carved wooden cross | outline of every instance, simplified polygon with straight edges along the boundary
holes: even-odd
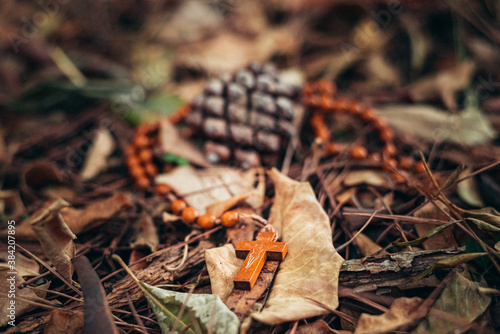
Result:
[[[246,258],[242,266],[234,278],[234,286],[238,289],[250,290],[254,285],[267,259],[268,260],[282,260],[285,258],[287,251],[287,245],[283,242],[275,242],[276,232],[260,232],[255,241],[240,241],[236,248],[236,256],[239,258]]]

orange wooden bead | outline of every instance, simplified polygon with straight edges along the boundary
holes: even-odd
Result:
[[[143,134],[138,134],[134,139],[134,143],[137,147],[142,148],[148,146],[150,141],[149,140],[147,136]]]
[[[394,139],[394,133],[389,127],[385,127],[379,130],[379,136],[382,141],[390,141]]]
[[[171,192],[172,191],[171,187],[166,184],[158,184],[156,188],[156,194],[160,196],[164,196]]]
[[[136,166],[140,164],[140,161],[137,156],[131,155],[126,158],[126,164],[129,169],[134,168],[132,167]]]
[[[141,176],[137,178],[136,177],[135,183],[138,188],[142,188],[143,189],[148,187],[151,185],[151,181],[145,176]]]
[[[345,99],[337,99],[335,103],[335,108],[337,111],[342,113],[343,112],[347,111],[349,105],[349,101]]]
[[[420,161],[421,162],[416,162],[414,165],[414,171],[419,174],[423,174],[427,172],[424,162]]]
[[[187,207],[187,205],[184,201],[180,199],[177,199],[173,201],[171,205],[171,210],[173,214],[178,215]]]
[[[224,213],[221,218],[221,224],[226,227],[232,227],[236,225],[240,220],[239,214],[237,212],[233,211],[228,211]]]
[[[182,210],[182,218],[188,222],[190,223],[194,223],[199,216],[199,215],[198,211],[194,208],[190,207],[187,207]]]
[[[383,163],[383,168],[388,171],[393,171],[394,169],[392,168],[397,168],[398,164],[396,160],[392,158],[387,158],[389,159],[385,159]]]
[[[217,219],[214,215],[210,214],[203,214],[196,219],[196,223],[201,227],[206,230],[210,229],[214,227]]]
[[[375,110],[371,108],[366,108],[361,114],[361,119],[366,122],[369,122],[375,119],[376,117],[376,112]]]
[[[124,155],[128,157],[129,156],[131,156],[135,154],[136,148],[134,145],[128,145],[124,150]]]
[[[358,145],[354,146],[353,145],[349,151],[349,156],[353,159],[358,160],[362,160],[367,158],[368,154],[368,152],[366,148],[362,146]]]
[[[396,172],[393,172],[392,175],[393,180],[397,183],[402,183],[406,182],[406,181],[402,175]]]
[[[375,129],[380,131],[381,129],[389,127],[386,121],[378,117],[374,119],[373,119],[371,123]]]
[[[341,152],[343,147],[342,146],[341,144],[335,142],[331,142],[327,144],[325,148],[325,154],[328,155],[333,155],[337,154]]]
[[[387,143],[383,148],[382,152],[384,156],[389,157],[395,157],[397,154],[397,149],[395,145],[391,143]]]
[[[147,148],[142,148],[144,149],[141,149],[138,156],[140,160],[144,163],[150,162],[152,160],[153,156],[153,154],[151,150]]]
[[[371,153],[370,155],[369,153],[368,159],[374,162],[380,162],[382,161],[382,157],[380,153]]]
[[[404,156],[400,158],[399,163],[399,168],[406,170],[410,170],[414,163],[414,162],[412,158],[408,156]]]
[[[152,177],[157,175],[158,173],[158,169],[156,165],[150,162],[148,163],[146,163],[144,167],[146,174]]]
[[[362,103],[356,102],[357,101],[352,101],[348,107],[347,112],[352,115],[359,115],[365,108]]]
[[[131,167],[130,166],[129,172],[131,176],[135,179],[139,178],[140,177],[145,177],[145,171],[143,167],[139,165],[135,165]]]

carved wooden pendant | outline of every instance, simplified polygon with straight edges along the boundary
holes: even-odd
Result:
[[[283,242],[275,242],[276,234],[275,232],[260,232],[255,241],[240,241],[236,248],[236,256],[239,258],[244,258],[245,260],[242,266],[234,278],[234,286],[238,289],[250,290],[254,285],[267,259],[280,261],[285,258],[287,251],[287,245]]]

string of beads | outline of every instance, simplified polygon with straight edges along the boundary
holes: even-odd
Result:
[[[196,224],[200,227],[206,230],[210,229],[219,224],[223,225],[224,227],[229,228],[235,226],[240,220],[241,216],[238,212],[234,211],[227,211],[219,218],[212,214],[204,214],[200,215],[196,209],[192,207],[187,206],[186,202],[180,199],[175,199],[171,204],[171,210],[173,214],[179,216],[188,223],[192,224]]]
[[[159,172],[158,168],[154,161],[153,148],[159,144],[159,122],[143,124],[136,128],[133,140],[131,144],[127,146],[124,152],[127,166],[129,173],[134,180],[137,188],[144,189],[149,189],[154,183],[154,178]],[[172,124],[176,124],[183,120],[190,112],[190,105],[185,105],[179,109],[173,114],[169,116],[169,120]],[[170,192],[170,188],[165,184],[161,184],[156,187],[156,193],[159,195],[164,195]]]
[[[395,136],[394,132],[387,123],[387,122],[378,116],[376,110],[359,102],[344,98],[336,98],[336,86],[331,82],[324,80],[319,80],[314,82],[306,83],[303,88],[303,98],[308,109],[312,111],[312,115],[310,119],[310,124],[316,137],[322,142],[326,155],[334,155],[343,152],[343,145],[337,142],[331,140],[331,134],[325,120],[327,115],[332,114],[345,114],[358,118],[362,121],[371,125],[378,134],[378,137],[383,146],[381,153],[370,153],[366,147],[361,145],[353,145],[349,148],[348,153],[351,158],[355,160],[363,160],[368,159],[375,162],[380,162],[385,170],[391,171],[394,179],[399,182],[405,181],[400,174],[394,171],[394,169],[400,169],[406,171],[412,171],[418,174],[426,173],[424,162],[416,162],[412,157],[400,154],[394,143]]]

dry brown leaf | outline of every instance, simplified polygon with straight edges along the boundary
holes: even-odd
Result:
[[[161,154],[171,153],[184,158],[196,165],[205,167],[209,167],[210,163],[205,158],[201,151],[195,145],[181,137],[177,128],[166,119],[160,120],[160,132],[159,137]]]
[[[331,328],[328,325],[323,319],[319,319],[311,323],[302,325],[297,327],[295,331],[292,331],[291,329],[286,332],[286,334],[293,334],[291,333],[300,334],[322,334],[337,333],[340,331],[335,331]],[[346,330],[346,333],[353,333],[351,332],[347,332]]]
[[[113,138],[111,134],[108,129],[102,128],[97,129],[93,139],[92,146],[84,162],[81,173],[81,177],[85,180],[89,180],[93,178],[103,171],[107,169],[108,165],[108,158],[111,154],[115,147],[115,143]]]
[[[129,246],[135,249],[136,248],[149,248],[151,252],[155,252],[159,244],[159,239],[157,231],[154,222],[150,216],[145,216],[135,221],[133,226],[134,230],[135,240]]]
[[[67,202],[61,199],[52,202],[48,202],[43,208],[33,214],[25,223],[32,228],[39,240],[45,254],[59,272],[68,282],[72,282],[71,278],[74,270],[71,260],[76,254],[75,246],[73,242],[76,237],[66,223],[61,214],[62,209],[69,206]]]
[[[294,181],[273,168],[269,174],[275,185],[275,202],[271,210],[269,222],[278,231],[282,241],[287,243],[288,251],[286,258],[282,262],[276,277],[266,305],[262,312],[251,314],[252,318],[267,324],[275,324],[303,319],[328,313],[329,312],[309,299],[317,301],[333,309],[338,307],[338,280],[340,268],[344,260],[336,251],[332,244],[329,219],[316,198],[314,192],[309,183]]]
[[[44,330],[43,334],[64,334],[68,333],[75,334],[83,334],[84,332],[83,328],[84,324],[84,317],[82,312],[65,310],[61,309],[56,309],[51,312],[49,320]]]
[[[385,186],[390,187],[391,183],[390,179],[387,174],[381,171],[371,170],[354,170],[349,173],[344,180],[343,184],[348,187],[364,184],[376,186]]]
[[[279,27],[281,28],[270,29],[259,35],[254,38],[249,38],[245,36],[236,34],[228,29],[222,31],[214,38],[196,43],[188,44],[180,46],[176,54],[176,62],[179,66],[189,68],[203,68],[210,74],[218,74],[226,72],[231,73],[245,66],[251,62],[266,62],[274,53],[285,54],[297,54],[300,43],[300,34],[289,27]]]
[[[33,163],[26,166],[21,172],[21,189],[29,193],[41,188],[49,185],[60,184],[64,183],[65,177],[61,169],[58,168],[54,162],[48,161],[42,160],[44,161],[37,161]]]
[[[210,279],[212,293],[218,295],[224,303],[225,303],[234,286],[233,279],[243,263],[243,259],[238,259],[235,254],[235,250],[232,244],[227,244],[220,247],[209,249],[205,251],[205,259]]]
[[[116,191],[113,196],[108,198],[91,203],[82,209],[68,207],[61,210],[61,214],[64,219],[72,231],[77,235],[83,233],[99,226],[105,222],[108,219],[114,216],[123,210],[132,207],[132,203],[130,198],[124,194]]]
[[[410,97],[417,102],[421,102],[433,100],[440,97],[445,106],[450,110],[456,110],[456,97],[458,93],[469,85],[472,77],[475,72],[475,66],[472,61],[468,61],[456,65],[456,67],[442,71],[434,75],[420,79],[420,80],[412,85],[409,90]]]
[[[398,132],[410,134],[418,138],[422,138],[431,141],[448,141],[461,144],[470,145],[475,145],[487,142],[495,138],[496,133],[483,113],[479,109],[470,108],[462,111],[456,114],[452,114],[441,109],[426,105],[392,105],[378,108],[378,112],[383,118],[387,120],[391,127],[395,128]]]
[[[423,243],[423,247],[427,250],[437,249],[444,249],[458,247],[458,245],[453,235],[451,228],[445,228],[442,232],[435,235]],[[450,219],[434,205],[437,205],[445,212],[449,211],[441,202],[436,202],[435,204],[429,203],[413,213],[415,217],[424,218],[441,219],[439,220],[447,221]],[[424,223],[415,224],[415,228],[419,237],[425,236],[430,230],[434,229],[438,225]]]
[[[191,206],[195,208],[202,214],[206,213],[207,207],[217,202],[221,202],[226,201],[240,194],[255,194],[253,185],[256,177],[251,177],[237,169],[226,167],[218,167],[202,170],[197,170],[189,166],[175,168],[171,173],[158,175],[155,181],[159,184],[167,184]]]
[[[402,297],[395,300],[392,304],[388,312],[380,315],[376,315],[362,314],[356,327],[355,334],[366,334],[387,333],[395,330],[401,326],[409,323],[415,320],[414,317],[418,308],[422,302],[422,299],[417,297],[411,298]]]
[[[105,220],[111,218],[123,209],[131,207],[132,203],[130,199],[124,194],[117,192],[112,197],[91,203],[82,209],[78,209],[69,207],[63,207],[61,210],[61,215],[65,222],[72,232],[76,235],[80,234],[98,226],[105,222]],[[24,220],[16,229],[16,238],[25,241],[33,241],[37,240],[37,236],[27,223]],[[6,231],[2,231],[0,235],[4,235]]]
[[[17,190],[0,190],[0,214],[5,215],[10,215],[14,217],[19,216],[25,213],[25,208],[23,203]]]
[[[355,241],[358,246],[360,251],[363,256],[369,256],[378,252],[383,249],[363,233],[359,233],[356,238]],[[379,254],[380,255],[384,255],[388,253],[384,251]],[[356,231],[353,232],[356,233]]]
[[[39,276],[39,266],[37,262],[24,256],[24,255],[18,252],[15,255],[15,271],[21,276]],[[6,251],[0,251],[0,267],[9,268],[8,259],[9,253]]]
[[[38,297],[33,289],[27,288],[20,289],[19,286],[26,282],[19,273],[14,273],[8,268],[0,267],[0,279],[2,283],[0,286],[0,308],[2,316],[0,319],[0,327],[6,326],[8,322],[14,320],[14,325],[18,324],[18,318],[23,314],[40,307],[21,299],[22,298],[41,304],[52,306],[58,305],[59,301],[54,301],[51,303],[47,302],[45,299]],[[9,298],[9,290],[15,290],[15,296],[21,298]],[[11,304],[11,300],[15,302],[15,304]]]

